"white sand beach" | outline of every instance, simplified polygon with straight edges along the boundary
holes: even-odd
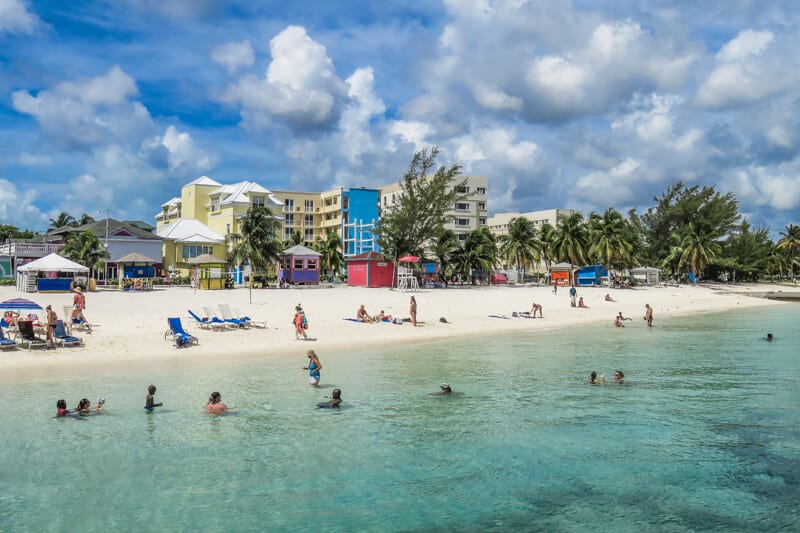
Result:
[[[413,343],[455,338],[568,328],[583,324],[604,323],[610,328],[618,311],[634,320],[625,323],[626,328],[644,328],[644,306],[648,303],[654,308],[654,326],[666,317],[784,304],[758,297],[760,292],[792,289],[777,286],[739,284],[735,286],[709,286],[652,287],[636,289],[578,288],[588,309],[570,308],[568,289],[561,287],[555,295],[549,287],[506,286],[429,289],[407,294],[393,290],[344,287],[325,287],[252,290],[252,305],[248,288],[210,292],[185,288],[167,288],[141,293],[98,290],[87,294],[86,316],[94,326],[93,333],[74,332],[85,339],[85,347],[34,350],[21,349],[0,353],[0,369],[4,380],[77,373],[103,374],[146,370],[154,365],[181,368],[191,365],[217,364],[246,359],[286,357],[304,358],[305,351],[312,348],[321,356],[353,349],[379,349],[388,344]],[[214,331],[201,329],[188,315],[189,308],[202,316],[202,307],[215,307],[224,302],[257,320],[268,323],[265,329]],[[396,317],[409,317],[409,298],[416,295],[420,325],[381,323],[367,324],[350,321],[361,303],[373,315],[381,310]],[[52,304],[61,318],[63,306],[72,304],[72,294],[23,294],[8,286],[0,289],[0,299],[24,297],[43,305]],[[199,345],[179,349],[164,337],[168,316],[179,316],[188,331],[199,338]],[[292,320],[296,304],[301,303],[309,319],[309,340],[296,340]],[[543,306],[544,319],[512,318],[512,312],[529,311],[533,301]],[[607,292],[617,303],[603,300]]]

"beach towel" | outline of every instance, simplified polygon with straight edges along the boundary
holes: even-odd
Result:
[[[355,318],[344,318],[342,319],[346,321],[357,322],[363,322]]]
[[[492,318],[496,318],[510,320],[510,318],[505,316],[495,315],[488,315],[488,317]]]

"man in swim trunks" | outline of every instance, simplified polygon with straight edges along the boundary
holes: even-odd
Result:
[[[151,413],[155,407],[159,407],[163,405],[163,403],[154,403],[154,394],[156,393],[157,389],[155,385],[150,385],[148,388],[148,394],[146,398],[146,404],[144,408]]]
[[[417,303],[415,297],[412,295],[410,298],[410,314],[413,326],[417,326]]]
[[[539,318],[543,318],[542,313],[542,305],[534,302],[532,304],[532,308],[529,314],[533,317],[536,317],[536,313],[538,310],[539,314]]]
[[[648,327],[652,327],[653,319],[653,312],[652,307],[648,304],[645,305],[646,309],[646,312],[644,318],[646,322]]]
[[[317,407],[322,408],[339,408],[342,402],[341,395],[341,391],[338,387],[332,391],[331,401],[325,402],[317,403]]]
[[[365,308],[364,304],[361,305],[357,311],[356,318],[357,320],[362,322],[369,323],[373,322],[373,318],[369,315]]]

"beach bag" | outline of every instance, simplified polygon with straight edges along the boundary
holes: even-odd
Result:
[[[305,314],[303,314],[302,319],[302,328],[304,329],[308,329],[308,322],[306,317]]]

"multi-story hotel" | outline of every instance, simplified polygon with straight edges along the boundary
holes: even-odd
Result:
[[[445,226],[446,228],[452,230],[459,240],[465,240],[467,232],[486,226],[488,221],[488,178],[477,176],[459,176],[458,181],[466,180],[465,184],[458,192],[469,195],[466,199],[456,202],[449,214],[453,215],[453,221]],[[398,202],[401,192],[401,182],[385,186],[380,189],[380,201],[382,210]]]
[[[548,210],[535,211],[523,213],[515,212],[498,213],[488,219],[486,223],[493,235],[497,237],[508,234],[508,225],[513,219],[522,217],[532,221],[538,231],[546,223],[555,227],[564,219],[574,213],[574,210],[568,209],[550,209]]]

